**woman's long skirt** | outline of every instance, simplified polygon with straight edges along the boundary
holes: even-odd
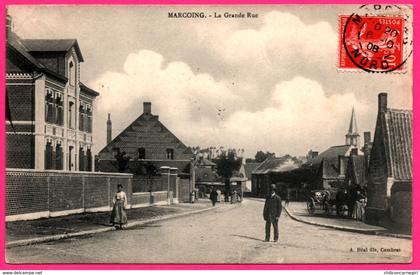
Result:
[[[113,207],[111,215],[111,223],[113,224],[122,225],[127,223],[127,216],[125,208],[124,210],[124,205],[123,201],[116,201],[116,202]]]
[[[357,201],[354,206],[353,210],[352,217],[357,220],[364,221],[365,219],[364,214],[365,216],[365,211],[363,203],[359,201]]]

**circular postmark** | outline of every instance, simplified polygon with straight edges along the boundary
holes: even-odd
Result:
[[[412,31],[411,14],[399,7],[394,5],[362,5],[358,13],[340,16],[340,20],[342,25],[341,31],[342,39],[342,44],[345,54],[343,63],[347,62],[347,68],[360,69],[367,72],[378,72],[382,73],[403,71],[404,66],[408,59],[412,53]]]

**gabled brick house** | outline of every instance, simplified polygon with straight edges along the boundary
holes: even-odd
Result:
[[[370,156],[368,175],[368,183],[367,188],[368,202],[366,212],[367,222],[375,224],[379,224],[389,218],[395,223],[407,225],[411,225],[412,209],[412,151],[413,147],[412,138],[412,119],[413,115],[411,110],[392,109],[387,107],[387,93],[380,93],[378,96],[378,111],[373,144]]]
[[[109,163],[115,161],[115,156],[117,152],[125,153],[128,158],[133,161],[146,161],[153,162],[157,167],[166,166],[177,167],[179,171],[188,173],[189,165],[193,157],[192,151],[159,121],[159,116],[152,114],[151,106],[151,102],[143,102],[143,113],[102,149],[98,154],[98,168],[100,171],[113,172],[117,172],[116,166]]]
[[[91,148],[93,144],[92,126],[93,106],[95,99],[99,94],[81,83],[80,78],[80,64],[84,60],[76,39],[22,39],[12,31],[12,18],[7,14],[6,69],[6,94],[9,111],[6,126],[6,167],[45,170],[92,171],[93,163]]]
[[[160,122],[157,115],[152,114],[152,104],[144,101],[142,114],[130,124],[101,150],[96,157],[96,170],[103,172],[125,172],[134,174],[133,183],[133,192],[163,191],[167,189],[167,185],[159,185],[160,171],[160,167],[166,167],[177,168],[177,173],[179,185],[179,193],[181,201],[187,201],[194,184],[192,178],[192,164],[193,154],[191,150]],[[123,155],[126,160],[124,167],[120,167],[120,161],[117,161],[118,155]],[[108,137],[112,129],[109,126],[113,124],[109,120],[107,123]]]

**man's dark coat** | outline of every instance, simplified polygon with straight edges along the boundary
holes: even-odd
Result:
[[[273,196],[270,194],[266,199],[264,207],[264,213],[263,211],[264,220],[269,221],[267,220],[272,220],[280,217],[282,210],[281,197],[276,194]]]

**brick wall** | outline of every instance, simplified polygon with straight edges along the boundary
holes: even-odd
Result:
[[[34,107],[34,93],[35,87],[28,85],[7,85],[6,87],[8,96],[11,115],[13,121],[34,121],[35,112]]]
[[[6,168],[23,168],[30,169],[34,168],[35,163],[34,144],[35,139],[34,135],[30,135],[16,134],[10,133],[12,134],[7,134],[6,143]]]
[[[393,192],[391,196],[391,219],[396,223],[400,225],[406,225],[410,227],[411,227],[412,221],[412,192],[410,191],[403,191],[399,192]]]
[[[94,175],[90,176],[85,176],[84,189],[84,194],[94,194],[88,199],[85,198],[84,203],[84,208],[89,208],[102,207],[109,206],[110,201],[109,197],[109,193],[112,193],[109,187],[111,182],[106,178]]]
[[[6,171],[6,216],[10,215],[27,214],[25,213],[48,211],[48,202],[49,198],[48,187],[48,175],[45,173],[36,173],[14,172]]]
[[[160,176],[155,176],[150,178],[150,179],[146,176],[137,175],[133,175],[132,186],[133,184],[133,192],[139,193],[142,192],[147,192],[166,191],[167,189],[167,177],[164,178]]]
[[[109,173],[72,172],[58,171],[44,171],[17,169],[7,169],[6,174],[6,219],[8,221],[65,215],[75,213],[98,211],[108,211],[112,205],[112,200],[117,188],[117,184],[122,184],[124,192],[126,192],[129,206],[143,206],[153,204],[161,204],[167,202],[167,177],[156,177],[155,181],[159,187],[166,188],[162,191],[132,193],[132,175],[119,173],[115,174]],[[187,202],[189,198],[188,189],[189,183],[187,179],[177,182],[176,175],[172,175],[170,181],[170,198],[174,197],[178,188],[178,194],[182,195],[182,201]],[[179,182],[187,188],[179,189]]]
[[[49,176],[49,211],[58,211],[71,210],[83,208],[83,176],[79,174],[74,175],[72,174],[66,174],[62,175],[58,174]],[[88,198],[91,194],[86,194]]]
[[[133,192],[136,193],[144,192],[148,192],[153,191],[151,192],[168,191],[168,176],[166,175],[155,176],[149,179],[147,176],[133,175],[132,186],[133,184]],[[169,186],[170,190],[175,192],[177,189],[177,175],[171,175],[169,181]],[[178,193],[179,195],[179,190]]]
[[[132,195],[131,188],[131,183],[132,175],[128,174],[95,173],[83,172],[42,171],[18,169],[6,169],[6,220],[32,219],[41,217],[39,213],[44,212],[43,217],[45,217],[45,212],[50,216],[60,212],[58,215],[63,215],[70,214],[76,211],[80,212],[89,211],[95,208],[109,209],[112,203],[112,198],[117,189],[116,186],[120,183],[124,186],[124,190],[127,194],[129,204],[130,204]]]

